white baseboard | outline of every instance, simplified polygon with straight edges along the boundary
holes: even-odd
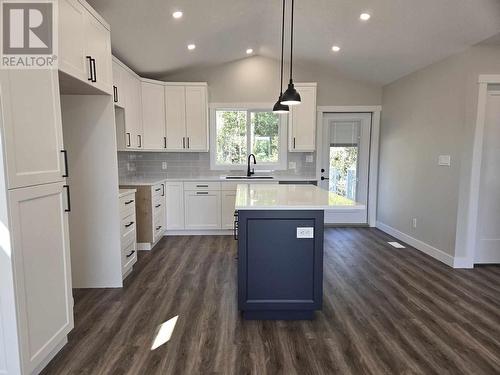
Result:
[[[151,243],[137,243],[137,250],[140,251],[148,251],[152,249],[152,247]]]
[[[474,263],[471,259],[464,257],[455,257],[454,260],[453,268],[471,269],[474,268]]]
[[[233,230],[167,230],[164,235],[167,236],[184,236],[193,235],[197,236],[200,235],[204,235],[208,236],[211,235],[233,235]]]
[[[430,256],[453,268],[462,268],[460,267],[455,267],[455,258],[451,255],[424,242],[408,235],[402,232],[379,221],[377,221],[376,226],[377,228],[401,241],[402,241]]]
[[[38,374],[42,372],[42,371],[57,354],[67,343],[68,341],[67,336],[62,340],[60,341],[52,351],[48,354],[46,358],[44,358],[42,362],[33,370],[32,374]]]

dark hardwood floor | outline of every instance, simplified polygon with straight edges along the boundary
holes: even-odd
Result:
[[[324,374],[500,374],[500,266],[485,266],[470,270],[454,270],[412,248],[396,249],[387,244],[392,238],[374,228],[338,228],[325,230],[324,287],[324,305],[314,321],[243,321],[237,311],[236,298],[236,242],[229,236],[169,237],[162,240],[152,252],[141,252],[133,274],[127,279],[124,289],[75,290],[75,328],[69,336],[69,342],[46,368],[43,374]],[[159,325],[176,316],[178,320],[170,341],[153,351],[151,347]]]

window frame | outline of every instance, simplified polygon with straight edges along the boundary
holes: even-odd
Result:
[[[250,116],[251,112],[271,112],[274,104],[264,103],[252,103],[248,104],[236,103],[225,103],[221,104],[211,104],[209,109],[210,127],[210,166],[211,170],[247,170],[247,164],[221,164],[217,163],[217,142],[216,111],[245,111],[247,120],[246,136],[247,152],[247,157],[251,148],[251,125]],[[288,114],[279,114],[279,135],[278,158],[278,163],[267,163],[257,160],[257,164],[250,166],[256,170],[287,170],[288,137],[287,139],[288,119]]]

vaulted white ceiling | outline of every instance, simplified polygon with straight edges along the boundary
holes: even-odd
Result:
[[[297,60],[330,66],[350,77],[375,83],[384,84],[482,41],[500,32],[500,0],[297,0],[295,6],[295,33],[294,54]],[[140,74],[152,77],[163,75],[188,68],[215,65],[246,57],[245,50],[251,46],[256,54],[279,59],[280,44],[281,0],[87,0],[111,24],[113,52]],[[363,11],[373,15],[368,22],[361,22],[358,17]],[[181,19],[173,19],[171,13],[179,9],[185,13]],[[196,43],[195,51],[187,51],[187,43]],[[334,44],[341,47],[341,51],[335,54],[331,49]]]

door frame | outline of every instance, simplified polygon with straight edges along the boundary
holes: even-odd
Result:
[[[378,179],[379,148],[380,126],[380,121],[382,106],[379,105],[375,106],[317,106],[317,125],[316,129],[317,135],[316,139],[320,140],[323,126],[323,118],[326,113],[370,113],[372,118],[371,129],[368,181],[367,222],[370,227],[376,227]],[[323,146],[321,142],[316,142],[316,179],[320,182],[320,169]]]
[[[483,147],[484,133],[486,121],[486,111],[488,95],[488,91],[497,91],[499,90],[488,86],[495,85],[500,85],[500,75],[490,74],[478,76],[478,100],[472,152],[472,157],[471,170],[469,182],[469,192],[465,206],[459,204],[459,208],[457,218],[457,228],[465,228],[465,257],[455,257],[454,268],[474,268],[475,250],[477,242],[477,224],[479,216],[479,200]],[[464,240],[460,230],[457,229],[455,254],[462,250],[456,247]]]

